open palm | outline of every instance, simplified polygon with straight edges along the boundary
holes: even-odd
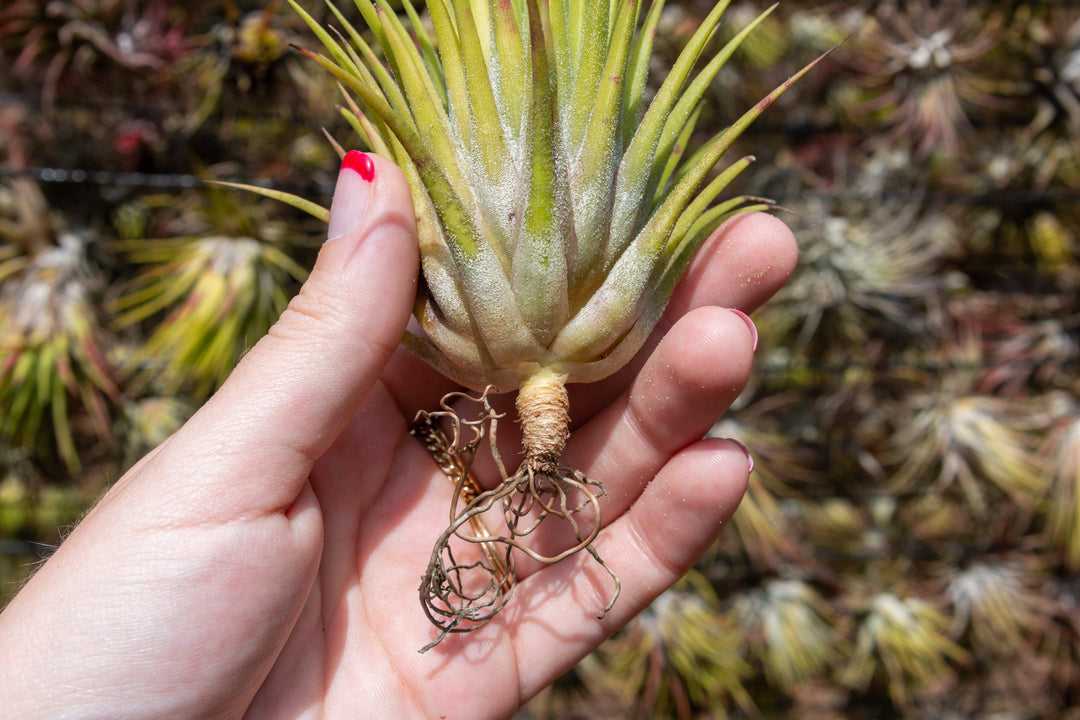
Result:
[[[605,526],[595,546],[622,579],[622,596],[603,621],[596,617],[612,592],[611,577],[585,553],[553,566],[519,565],[520,580],[509,605],[492,623],[473,633],[450,636],[428,653],[417,652],[438,634],[421,610],[416,592],[435,539],[447,524],[452,485],[408,429],[417,409],[432,409],[452,385],[395,347],[411,307],[416,255],[407,191],[395,169],[378,161],[375,203],[360,226],[325,247],[310,281],[277,326],[243,361],[227,384],[182,430],[132,469],[110,492],[0,616],[0,696],[17,717],[85,716],[92,717],[506,717],[669,587],[695,561],[736,507],[747,479],[746,458],[737,443],[700,439],[747,381],[754,335],[732,307],[748,311],[774,293],[794,267],[795,249],[789,232],[775,219],[757,214],[737,219],[706,245],[674,297],[655,337],[636,361],[608,381],[571,388],[572,435],[563,460],[606,484],[611,496],[601,505]],[[499,436],[507,464],[513,464],[515,439],[505,422]],[[480,467],[482,482],[494,483],[492,469]]]

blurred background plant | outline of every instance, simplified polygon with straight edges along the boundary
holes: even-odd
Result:
[[[57,455],[69,471],[76,472],[82,467],[72,422],[84,421],[98,442],[111,446],[113,439],[109,402],[119,402],[119,392],[114,381],[115,371],[104,356],[107,342],[94,310],[95,295],[100,292],[101,278],[90,269],[85,256],[85,241],[77,235],[65,234],[58,237],[57,245],[30,258],[17,277],[6,280],[0,293],[0,407],[5,408],[0,432],[10,442],[41,458]]]
[[[743,441],[757,459],[746,500],[721,539],[686,580],[518,714],[523,718],[815,718],[1068,717],[1080,703],[1080,133],[1080,3],[1068,1],[784,0],[713,83],[700,112],[701,136],[725,124],[812,57],[840,41],[844,43],[741,140],[737,151],[758,156],[738,190],[775,199],[800,240],[801,262],[788,288],[755,315],[762,338],[752,383],[711,434]],[[356,139],[333,80],[288,47],[316,44],[287,4],[270,0],[12,0],[0,4],[0,605],[92,501],[136,459],[179,427],[279,313],[310,267],[322,227],[284,205],[202,184],[209,177],[268,185],[327,203],[338,163],[322,128],[345,145]],[[654,92],[672,58],[713,5],[712,0],[668,0],[660,21],[648,92]],[[721,41],[768,3],[734,0],[718,35]],[[344,1],[340,11],[360,28],[359,10]],[[320,2],[304,4],[319,19],[333,17]]]
[[[727,718],[729,704],[748,714],[756,714],[757,710],[744,684],[750,675],[750,665],[744,658],[743,637],[732,620],[722,612],[714,592],[704,577],[692,571],[675,587],[667,591],[629,625],[604,645],[581,666],[582,675],[597,686],[599,692],[613,692],[628,717],[690,719],[701,709],[718,718]]]
[[[945,614],[927,602],[917,597],[899,597],[887,592],[870,598],[858,624],[855,649],[847,659],[840,676],[843,682],[858,690],[866,691],[875,682],[881,683],[898,709],[907,710],[921,694],[943,694],[949,685],[953,666],[966,661],[966,653],[948,637],[949,621]]]
[[[110,303],[117,332],[158,318],[133,356],[137,377],[129,381],[137,392],[148,386],[170,397],[182,392],[185,397],[201,401],[219,386],[253,340],[262,336],[286,307],[289,297],[287,290],[306,278],[306,270],[288,253],[286,225],[272,216],[272,203],[213,186],[203,191],[142,198],[139,205],[119,208],[123,217],[116,222],[123,237],[110,245],[124,262],[141,268],[134,278],[120,286],[118,296]],[[153,226],[167,232],[167,237],[144,238],[144,216],[151,214]]]

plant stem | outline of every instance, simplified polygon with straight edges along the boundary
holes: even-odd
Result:
[[[522,443],[525,453],[525,464],[538,471],[556,472],[569,432],[569,400],[565,384],[568,375],[547,368],[543,368],[522,380],[516,404],[523,436]]]

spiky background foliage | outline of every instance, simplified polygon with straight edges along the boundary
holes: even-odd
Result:
[[[14,280],[8,280],[0,297],[0,401],[5,410],[0,432],[14,443],[39,452],[54,448],[70,471],[77,471],[81,465],[72,427],[72,415],[80,410],[101,442],[112,441],[108,402],[120,399],[113,379],[114,371],[105,358],[105,338],[92,306],[99,281],[86,266],[84,242],[74,235],[60,236],[59,246],[36,255]]]
[[[1069,2],[783,0],[708,86],[695,141],[722,129],[808,60],[850,34],[844,46],[785,95],[778,112],[738,140],[731,156],[757,155],[736,191],[776,198],[803,245],[802,264],[782,297],[755,315],[763,337],[752,385],[713,433],[742,440],[758,459],[749,500],[697,573],[526,710],[520,717],[822,717],[1060,717],[1080,701],[1080,277],[1080,6]],[[174,428],[198,401],[199,381],[135,383],[149,364],[140,352],[176,305],[120,329],[116,303],[154,264],[136,264],[140,238],[156,238],[191,252],[191,237],[253,237],[308,267],[312,251],[301,240],[320,228],[274,204],[241,207],[249,229],[223,228],[206,215],[221,201],[198,186],[202,175],[257,181],[327,202],[337,162],[319,128],[352,145],[355,116],[322,70],[285,46],[317,44],[286,3],[227,1],[16,0],[0,5],[0,294],[12,298],[34,284],[57,309],[72,283],[44,282],[41,266],[63,252],[62,231],[83,239],[70,278],[88,291],[79,303],[83,327],[118,332],[100,354],[117,393],[96,384],[73,354],[67,363],[34,361],[43,442],[0,436],[0,603],[36,560],[35,541],[50,542],[131,458]],[[714,3],[670,0],[659,18],[646,95],[651,95]],[[715,42],[724,42],[767,3],[735,0]],[[54,434],[64,419],[83,470],[69,474]],[[287,271],[267,275],[280,298],[297,287]],[[334,15],[313,1],[304,5],[322,23]],[[339,4],[350,24],[364,27],[359,10]],[[64,337],[57,323],[42,341],[56,348]],[[0,396],[0,416],[18,417],[8,396]]]
[[[858,690],[865,690],[877,679],[883,681],[894,704],[905,711],[911,705],[914,694],[928,689],[940,691],[949,684],[952,664],[965,662],[967,658],[963,650],[948,637],[948,618],[944,613],[926,601],[916,597],[899,597],[887,592],[872,597],[859,620],[855,647],[840,675],[841,681]]]
[[[132,386],[140,389],[147,384],[172,395],[190,383],[194,399],[202,399],[223,382],[243,351],[264,334],[285,308],[289,297],[285,289],[306,278],[306,271],[278,244],[286,230],[266,212],[266,206],[216,187],[201,193],[170,199],[158,222],[174,236],[163,238],[142,237],[135,208],[123,207],[123,238],[110,245],[125,262],[142,268],[111,303],[114,327],[121,331],[153,318],[160,318],[133,358],[138,366]]]
[[[697,708],[706,710],[717,718],[728,718],[728,706],[732,704],[745,712],[754,712],[754,704],[744,685],[751,672],[750,664],[743,657],[745,650],[742,634],[732,621],[721,612],[713,590],[699,573],[691,572],[677,585],[663,594],[626,629],[619,633],[583,664],[581,669],[587,681],[615,694],[626,713],[638,708],[639,716],[654,718],[690,718]]]

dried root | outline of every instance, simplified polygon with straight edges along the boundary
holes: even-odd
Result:
[[[438,644],[447,634],[472,631],[490,622],[507,604],[516,584],[515,550],[539,563],[553,564],[585,549],[609,574],[615,583],[613,595],[600,614],[601,619],[613,605],[619,593],[619,577],[599,556],[592,544],[601,529],[599,498],[607,496],[604,486],[574,469],[556,464],[567,434],[565,391],[560,380],[556,385],[563,398],[532,398],[524,386],[517,406],[522,418],[526,459],[515,474],[509,476],[496,448],[496,429],[501,416],[488,403],[489,390],[476,397],[454,392],[443,398],[440,411],[419,413],[412,433],[421,439],[456,487],[450,509],[450,523],[437,540],[419,590],[423,608],[429,619],[440,631],[436,639],[422,649],[422,653]],[[568,524],[573,538],[571,546],[544,554],[524,541],[553,517]],[[486,435],[502,481],[497,487],[484,491],[470,474],[475,454]],[[463,399],[478,404],[480,411],[476,420],[463,420],[450,404]],[[492,534],[483,519],[490,512],[501,520],[503,534]],[[438,427],[440,419],[449,422],[449,436]],[[545,429],[538,430],[529,419],[538,417]],[[524,406],[531,404],[541,407],[538,415]],[[481,552],[476,554],[468,546],[478,546]]]

